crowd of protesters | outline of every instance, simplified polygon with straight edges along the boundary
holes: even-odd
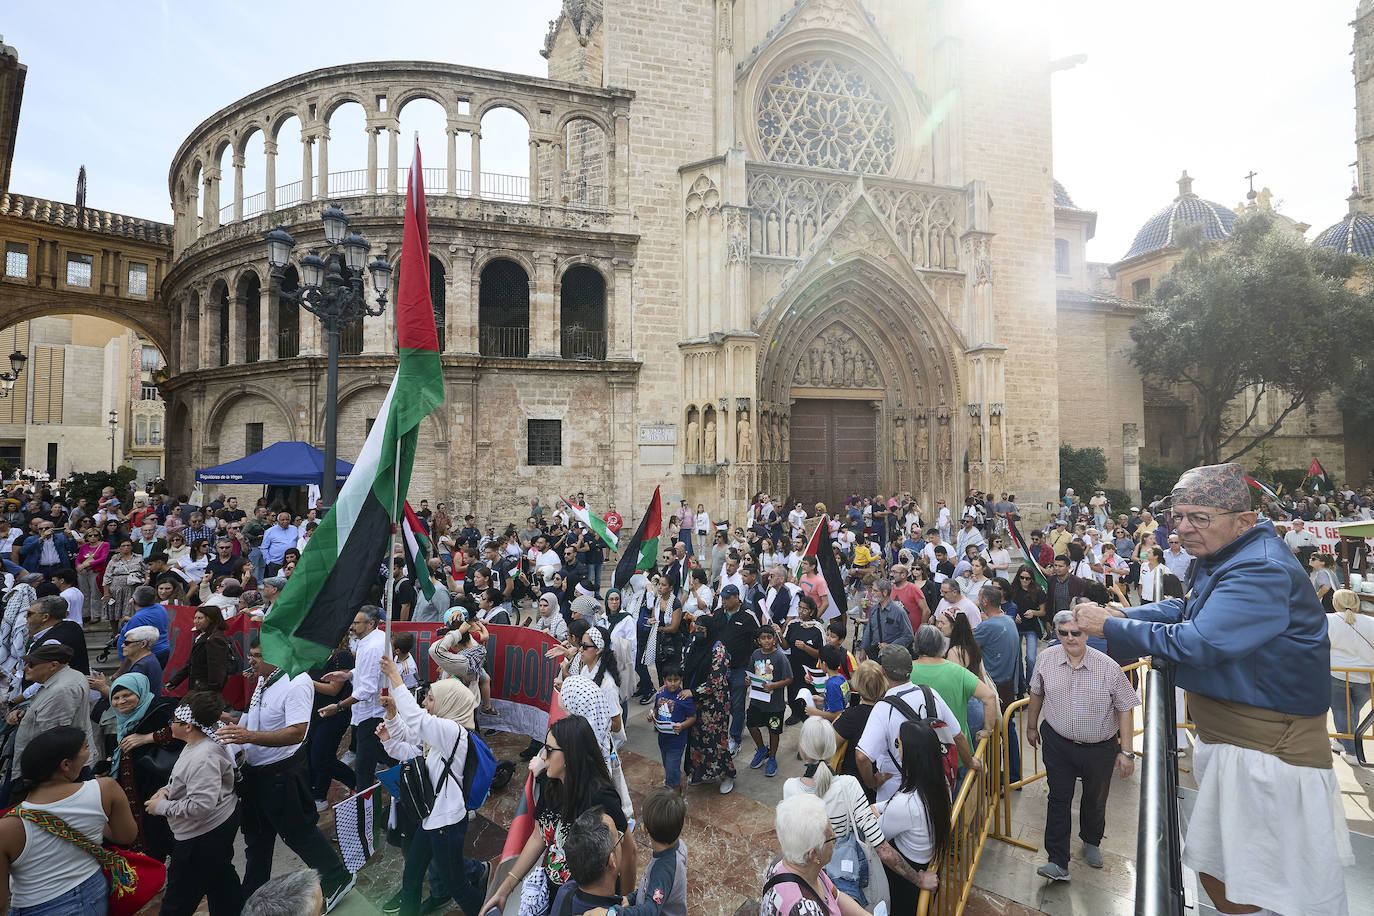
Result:
[[[171,496],[63,501],[59,490],[29,486],[7,495],[0,536],[7,581],[0,644],[11,753],[2,789],[11,804],[47,805],[85,833],[168,862],[163,913],[254,911],[254,892],[268,885],[277,836],[304,861],[314,879],[279,876],[292,893],[328,912],[354,883],[315,821],[336,781],[349,791],[373,785],[380,766],[422,757],[435,785],[435,809],[405,831],[406,863],[401,888],[383,912],[423,913],[451,904],[474,916],[518,896],[522,913],[685,913],[686,850],[678,840],[691,790],[733,791],[743,768],[787,776],[777,816],[781,855],[766,877],[761,913],[792,914],[804,899],[847,914],[886,899],[895,913],[914,910],[920,890],[937,885],[932,865],[949,841],[949,810],[959,781],[984,768],[978,749],[1011,702],[1029,694],[1035,714],[1026,737],[1053,760],[1045,877],[1067,880],[1068,806],[1081,779],[1086,861],[1100,868],[1108,767],[1129,775],[1131,688],[1113,680],[1105,697],[1075,694],[1055,671],[1099,662],[1108,644],[1077,629],[1072,608],[1086,601],[1132,606],[1182,594],[1192,562],[1163,507],[1114,512],[1100,491],[1083,500],[1069,490],[1015,562],[1008,523],[1021,521],[1015,495],[971,492],[959,507],[939,500],[929,515],[911,498],[853,497],[835,512],[757,495],[736,523],[683,502],[669,517],[657,565],[615,589],[608,579],[616,555],[564,504],[532,506],[523,526],[451,519],[443,503],[417,509],[434,550],[423,562],[437,590],[427,598],[404,557],[380,564],[373,597],[323,668],[288,679],[253,647],[244,659],[224,635],[225,621],[239,614],[266,617],[316,526],[315,515],[218,495],[202,507]],[[462,853],[469,819],[454,764],[462,743],[501,723],[491,698],[487,626],[526,625],[553,637],[559,695],[568,714],[521,753],[537,776],[536,828],[513,868],[500,879]],[[1288,548],[1311,564],[1313,589],[1329,611],[1333,667],[1374,666],[1374,626],[1305,538],[1288,537]],[[83,902],[100,889],[85,864],[36,879],[23,839],[52,846],[46,837],[0,818],[0,863],[8,856],[14,912],[45,903],[50,890]],[[634,810],[619,754],[632,722],[656,731],[665,785]],[[441,624],[430,653],[441,679],[426,685],[428,664],[400,637],[387,654],[379,627],[387,607],[395,619]],[[1331,501],[1267,507],[1270,518],[1307,516],[1369,517],[1371,494],[1348,491]],[[1369,702],[1369,681],[1353,673],[1332,679],[1332,711],[1343,732]],[[194,607],[191,650],[169,675],[170,606]],[[121,662],[108,676],[91,670],[85,634],[104,629]],[[823,516],[829,519],[838,576],[827,577],[806,544]],[[1069,704],[1104,709],[1097,732],[1077,734],[1058,711]],[[230,676],[247,672],[257,680],[246,710],[229,709],[222,694]],[[798,728],[799,761],[779,761],[780,736]],[[654,859],[638,862],[632,830],[646,831]],[[612,505],[602,518],[613,533],[627,522]],[[231,864],[240,833],[247,859],[241,876]],[[71,789],[95,775],[98,798]],[[1012,735],[1012,780],[1019,779],[1019,741]]]

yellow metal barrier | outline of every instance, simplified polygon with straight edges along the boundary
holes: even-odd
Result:
[[[1333,728],[1329,736],[1334,739],[1355,740],[1355,735],[1349,730],[1359,724],[1361,710],[1356,708],[1352,698],[1350,675],[1363,675],[1366,679],[1363,686],[1369,686],[1374,680],[1374,668],[1332,667],[1331,671],[1333,680],[1343,680],[1346,684],[1344,692],[1347,730],[1340,733]]]
[[[956,916],[961,913],[967,901],[985,842],[996,819],[1004,778],[997,763],[1001,758],[999,733],[995,732],[980,742],[974,756],[982,761],[984,768],[981,772],[969,770],[962,783],[952,806],[950,837],[927,868],[938,875],[941,884],[936,891],[921,891],[916,916]]]

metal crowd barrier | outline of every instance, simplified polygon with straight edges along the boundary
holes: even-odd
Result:
[[[960,786],[951,811],[951,830],[949,839],[927,868],[938,875],[940,883],[936,891],[922,891],[918,904],[917,916],[956,916],[961,913],[967,901],[985,842],[997,817],[998,806],[1004,783],[1004,774],[997,762],[1002,759],[1000,733],[994,732],[979,743],[973,754],[985,765],[982,772],[969,770]]]

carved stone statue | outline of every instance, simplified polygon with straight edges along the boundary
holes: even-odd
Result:
[[[977,462],[982,460],[982,430],[980,418],[974,417],[971,421],[969,438],[968,457],[970,462]]]
[[[941,461],[949,461],[951,456],[951,441],[950,418],[942,415],[939,419],[939,434],[938,455]]]
[[[700,425],[694,417],[688,422],[686,430],[686,464],[699,464],[701,438],[700,437]]]
[[[1000,413],[994,413],[990,418],[989,440],[990,444],[989,460],[994,461],[1000,461],[1005,459],[1002,425],[1002,419]]]
[[[738,419],[737,430],[737,460],[741,463],[750,463],[753,459],[753,454],[751,436],[751,426],[747,414],[741,414]]]
[[[702,458],[704,463],[711,464],[716,463],[716,422],[714,417],[709,417],[705,423],[704,436],[702,444]]]
[[[893,446],[894,459],[898,462],[905,462],[907,459],[907,448],[905,422],[903,419],[897,419],[895,423],[895,432]]]
[[[929,461],[929,450],[928,419],[923,415],[917,418],[916,440],[917,458],[919,462],[924,463]]]

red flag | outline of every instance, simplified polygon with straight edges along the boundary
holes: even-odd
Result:
[[[397,337],[398,347],[437,351],[439,348],[430,293],[430,275],[426,202],[422,171],[421,153],[417,137],[409,176],[396,307]]]
[[[534,789],[535,776],[532,772],[527,775],[526,782],[504,844],[499,864],[503,864],[518,857],[536,826],[533,813],[535,809]],[[568,714],[561,703],[558,691],[555,688],[550,702],[549,727]]]

